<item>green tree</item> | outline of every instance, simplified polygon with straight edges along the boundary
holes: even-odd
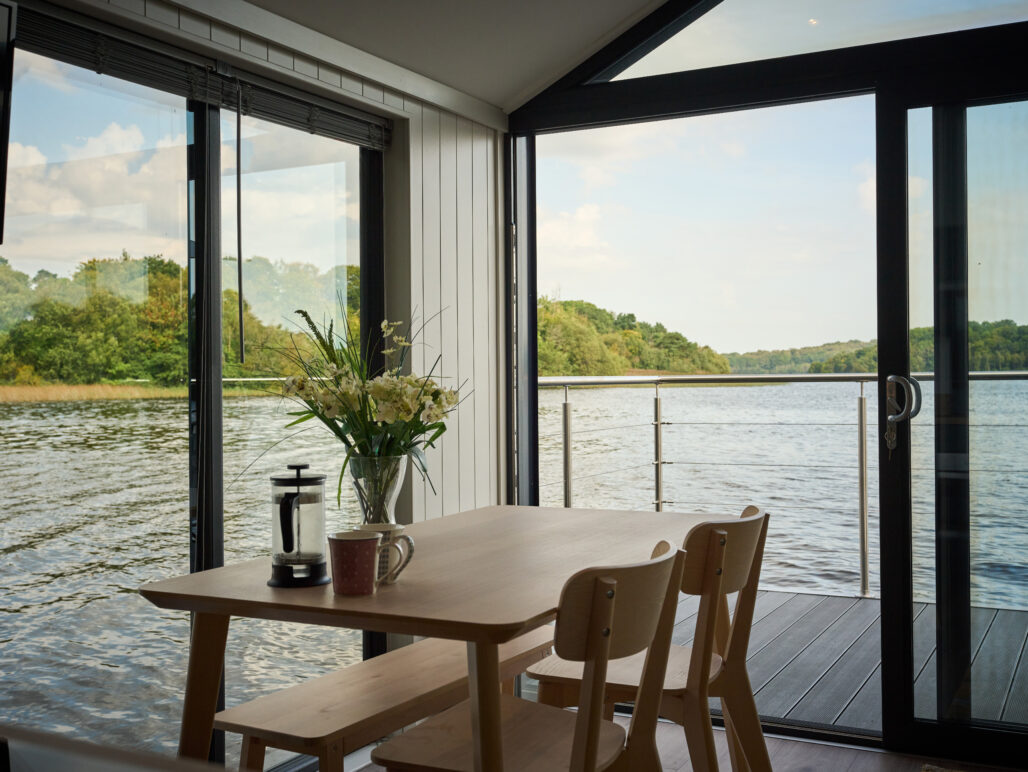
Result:
[[[28,275],[13,268],[5,258],[0,257],[0,332],[8,330],[15,324],[25,319],[33,299],[33,294]]]

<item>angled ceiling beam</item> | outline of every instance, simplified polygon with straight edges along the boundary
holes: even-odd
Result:
[[[546,89],[540,95],[558,92],[587,83],[608,80],[633,64],[673,36],[690,23],[721,2],[721,0],[669,0],[627,30]],[[534,100],[530,100],[525,106],[531,105]]]
[[[509,116],[509,132],[516,134],[540,133],[686,116],[871,92],[880,82],[900,80],[930,99],[933,93],[966,85],[968,93],[983,89],[997,97],[1028,93],[1028,81],[1024,76],[1023,46],[1028,37],[1028,22],[1018,23],[737,64],[617,81],[579,85],[562,91],[544,92]]]

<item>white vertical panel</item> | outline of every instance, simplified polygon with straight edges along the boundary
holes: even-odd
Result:
[[[441,336],[439,373],[446,385],[457,386],[460,354],[458,336],[458,318],[461,310],[457,301],[457,141],[456,115],[443,112],[440,117],[440,186],[439,190],[440,212],[440,320]],[[461,470],[460,465],[461,451],[460,446],[459,411],[450,415],[447,432],[441,439],[440,448],[442,452],[444,482],[440,489],[442,496],[442,514],[447,515],[460,511],[459,495]]]
[[[412,479],[412,507],[415,521],[499,502],[502,488],[502,398],[504,357],[500,349],[502,334],[502,273],[498,266],[499,193],[496,164],[498,135],[493,130],[463,118],[406,100],[404,109],[410,114],[411,260],[410,305],[416,326],[424,324],[410,359],[413,371],[426,374],[440,355],[441,374],[446,385],[463,384],[464,401],[451,418],[437,449],[427,450],[429,473],[438,493],[434,494],[415,473]]]
[[[477,445],[475,431],[477,419],[475,406],[481,384],[477,384],[474,376],[475,348],[475,325],[474,280],[478,257],[473,248],[473,216],[474,210],[473,187],[473,131],[471,122],[463,118],[457,118],[457,254],[456,273],[457,285],[458,381],[464,384],[463,392],[465,396],[460,407],[460,467],[459,506],[461,512],[476,507],[476,469],[488,461],[489,447]],[[488,392],[480,394],[483,401],[489,400]]]
[[[474,125],[473,137],[473,242],[475,269],[473,277],[474,287],[474,302],[473,309],[475,321],[474,350],[474,377],[476,388],[484,395],[489,395],[489,399],[480,399],[475,406],[476,446],[489,449],[488,453],[483,452],[476,467],[475,484],[476,499],[479,506],[496,503],[490,488],[490,469],[493,465],[497,450],[491,442],[490,426],[495,411],[489,407],[496,404],[496,395],[489,372],[492,346],[490,318],[495,294],[489,287],[489,236],[488,212],[491,196],[488,166],[488,146],[492,132],[479,125]]]
[[[425,368],[420,374],[424,374],[432,365],[440,354],[442,349],[441,309],[440,220],[441,197],[440,192],[440,113],[432,107],[423,106],[423,230],[422,234],[423,262],[424,304],[421,315],[424,326],[420,337],[425,359]],[[440,493],[445,484],[441,447],[426,449],[428,472],[435,489],[429,488],[425,491],[425,517],[432,518],[442,516],[442,498]]]
[[[410,112],[409,124],[410,158],[410,280],[411,294],[410,303],[411,315],[422,315],[424,306],[423,261],[423,245],[422,241],[423,225],[423,139],[422,110],[419,103],[407,103],[404,108]],[[409,471],[412,496],[411,503],[412,515],[415,522],[424,519],[426,486],[419,473],[413,469]],[[414,346],[410,353],[411,371],[419,374],[424,372],[424,349],[420,346]]]

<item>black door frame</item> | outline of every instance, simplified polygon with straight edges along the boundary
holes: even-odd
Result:
[[[877,96],[877,195],[879,342],[879,425],[885,426],[885,377],[890,374],[910,375],[907,177],[907,114],[912,108],[933,107],[934,210],[936,215],[934,273],[936,346],[948,349],[950,364],[935,369],[936,386],[950,389],[945,416],[937,417],[936,453],[966,451],[967,447],[966,161],[965,154],[966,107],[1028,97],[1028,77],[1019,84],[1007,82],[1005,76],[992,80],[984,77],[975,84],[962,79],[926,92],[907,89],[899,82],[881,87]],[[1028,731],[969,722],[961,694],[964,673],[970,663],[970,569],[968,549],[969,506],[967,477],[948,476],[936,480],[937,529],[947,534],[936,542],[936,558],[957,569],[937,576],[936,594],[941,614],[937,627],[939,704],[957,706],[944,721],[915,718],[914,685],[910,423],[898,423],[897,447],[891,452],[879,442],[882,629],[883,737],[886,748],[1010,766],[1022,763]],[[964,286],[962,297],[954,294],[953,286]]]

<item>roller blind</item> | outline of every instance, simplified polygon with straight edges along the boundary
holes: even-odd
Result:
[[[226,67],[211,59],[145,39],[128,31],[108,26],[85,17],[73,21],[21,6],[18,12],[16,47],[78,66],[192,99],[235,110],[241,96],[242,113],[321,135],[346,141],[381,151],[389,145],[392,121],[381,116],[332,101],[242,70]]]

